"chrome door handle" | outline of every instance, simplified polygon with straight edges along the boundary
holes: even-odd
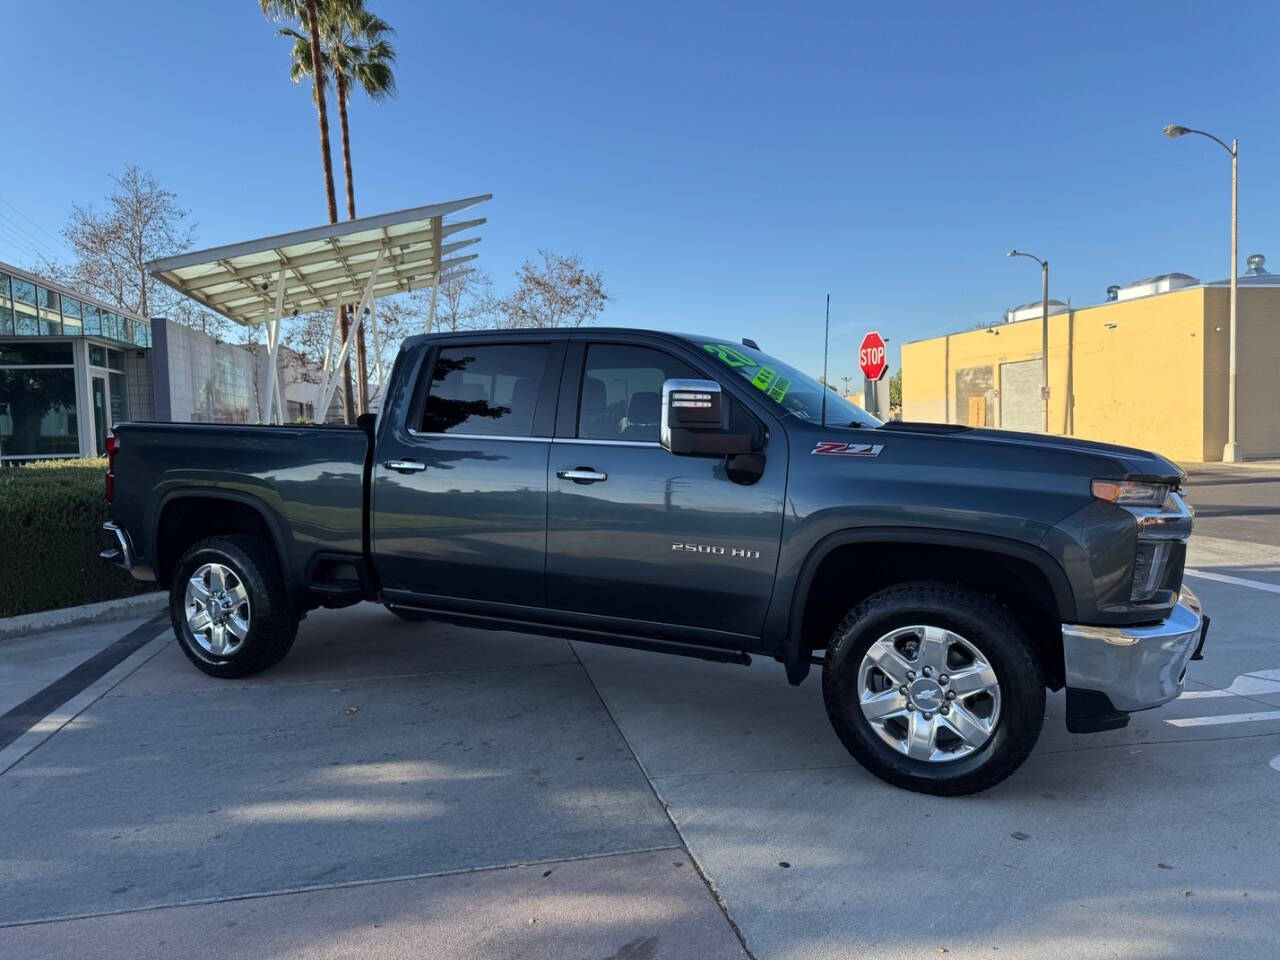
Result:
[[[392,460],[383,464],[386,468],[404,473],[418,472],[426,469],[426,464],[412,460]]]
[[[607,481],[607,474],[603,472],[598,472],[589,468],[578,468],[557,471],[557,478],[571,480],[576,483],[585,484],[590,483]]]

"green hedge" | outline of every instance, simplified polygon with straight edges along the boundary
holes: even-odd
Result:
[[[100,527],[109,518],[104,489],[105,459],[50,461],[0,468],[0,617],[123,597],[154,589],[154,585],[139,582],[114,565],[101,560],[97,553],[116,544]]]

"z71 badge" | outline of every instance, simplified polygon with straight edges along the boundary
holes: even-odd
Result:
[[[883,448],[884,444],[865,444],[830,441],[819,441],[811,451],[811,455],[824,455],[866,457],[878,457]]]

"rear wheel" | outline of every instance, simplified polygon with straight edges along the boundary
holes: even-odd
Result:
[[[203,672],[219,678],[243,677],[265,670],[282,660],[294,643],[299,619],[289,600],[278,561],[269,544],[254,535],[214,537],[196,543],[186,551],[175,570],[170,589],[170,615],[176,637],[186,656]]]
[[[849,611],[830,639],[823,674],[823,694],[830,720],[849,752],[869,771],[895,785],[931,794],[960,795],[987,789],[1009,776],[1026,759],[1038,738],[1043,722],[1045,691],[1040,669],[1021,626],[1003,606],[976,592],[939,583],[911,583],[882,590]]]

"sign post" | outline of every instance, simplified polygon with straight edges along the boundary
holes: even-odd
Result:
[[[887,352],[885,342],[877,331],[869,331],[862,339],[859,350],[859,365],[866,379],[865,396],[868,402],[869,412],[882,419],[887,419],[889,412],[888,396],[881,397],[880,383],[887,367]]]

